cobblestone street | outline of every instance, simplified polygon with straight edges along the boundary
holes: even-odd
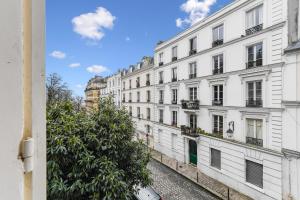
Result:
[[[152,159],[148,166],[152,173],[153,183],[153,188],[162,196],[163,200],[214,200],[218,199],[213,195],[208,192],[204,189],[198,186],[189,180],[182,176],[160,163]]]

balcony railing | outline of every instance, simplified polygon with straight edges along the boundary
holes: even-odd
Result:
[[[163,104],[163,100],[161,98],[159,101],[159,104]]]
[[[177,61],[177,57],[172,57],[172,62]]]
[[[190,50],[189,52],[189,56],[193,55],[197,53],[197,50]]]
[[[171,78],[173,79],[170,81],[175,82],[177,81],[177,78]]]
[[[140,99],[137,99],[138,104],[140,101]]]
[[[150,81],[148,79],[146,82],[146,86],[150,86]]]
[[[255,99],[257,100],[252,99],[248,99],[247,101],[246,99],[246,107],[262,107],[263,102],[262,101],[261,99]]]
[[[165,64],[163,62],[159,62],[159,66],[161,66]]]
[[[146,100],[148,101],[146,102],[150,102],[150,98]]]
[[[221,68],[216,68],[212,70],[212,74],[215,75],[224,73],[223,72],[223,67],[219,67]]]
[[[261,139],[249,137],[246,137],[246,143],[249,144],[256,145],[257,146],[261,146],[262,148],[263,144],[263,140]]]
[[[123,99],[122,102],[125,103],[125,99]]]
[[[177,104],[177,100],[172,100],[171,104],[172,103],[173,104]]]
[[[163,123],[163,119],[159,119],[159,123]]]
[[[127,102],[132,103],[132,100],[131,99]]]
[[[212,47],[215,47],[223,44],[223,39],[218,39],[220,40],[216,40],[212,42]]]
[[[177,122],[176,121],[172,121],[171,125],[177,127]]]
[[[199,135],[199,133],[197,133],[197,128],[191,128],[187,126],[182,125],[181,128],[181,134],[184,135],[192,137],[198,137]]]
[[[140,83],[138,81],[136,84],[137,89],[138,88],[140,87]]]
[[[147,116],[147,120],[150,120],[150,116]]]
[[[192,110],[199,109],[199,100],[181,100],[182,108],[183,109],[190,109]]]
[[[223,100],[221,99],[219,100],[214,100],[212,101],[212,105],[217,106],[222,106],[223,104]]]
[[[219,129],[214,128],[213,131],[212,136],[220,138],[223,138],[223,130],[221,129],[217,130]]]
[[[246,64],[246,68],[248,69],[262,66],[263,64],[263,59],[258,59],[254,61],[248,61]]]
[[[250,35],[260,31],[263,29],[263,24],[259,24],[259,25],[252,27],[246,30],[246,35]]]
[[[139,113],[137,116],[138,119],[141,119],[141,115]]]
[[[159,80],[159,84],[163,84],[163,80]]]
[[[189,79],[197,78],[195,77],[198,75],[194,74],[189,74]]]

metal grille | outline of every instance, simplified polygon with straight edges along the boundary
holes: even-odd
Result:
[[[261,164],[256,163],[248,160],[246,160],[246,181],[261,188],[263,188],[263,165]]]
[[[216,168],[221,169],[221,151],[211,148],[211,166],[215,167]]]

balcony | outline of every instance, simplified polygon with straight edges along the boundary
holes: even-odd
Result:
[[[136,84],[136,88],[139,88],[140,87],[140,83],[138,81]]]
[[[177,61],[177,57],[172,57],[172,62]]]
[[[221,68],[216,68],[212,70],[212,74],[215,75],[224,73],[223,72],[223,67],[219,67]]]
[[[248,35],[246,36],[251,35],[262,30],[263,28],[263,24],[259,24],[259,25],[253,27],[246,30],[246,35]]]
[[[159,123],[163,123],[163,119],[159,119]]]
[[[172,81],[173,82],[177,82],[177,78],[172,78],[171,82]]]
[[[249,69],[262,66],[263,62],[263,59],[258,59],[254,61],[248,61],[246,64],[246,69]]]
[[[215,47],[223,44],[223,39],[218,39],[220,40],[216,40],[212,42],[212,47],[214,48]]]
[[[146,82],[146,86],[150,86],[150,81],[148,79]]]
[[[215,127],[213,130],[213,133],[210,135],[214,136],[212,137],[223,138],[223,130],[217,130]]]
[[[193,110],[199,109],[199,100],[183,100],[181,101],[182,107],[182,109],[186,109]]]
[[[172,100],[171,103],[173,104],[177,104],[177,100]]]
[[[197,77],[197,75],[195,74],[189,74],[189,79],[193,79]]]
[[[257,146],[263,147],[263,140],[261,139],[249,137],[246,137],[246,142],[247,144],[251,144]]]
[[[198,137],[199,135],[197,131],[197,128],[191,128],[187,126],[182,125],[181,128],[181,134],[184,135],[192,137]]]
[[[197,53],[197,50],[190,50],[189,52],[189,56],[191,56]]]
[[[159,104],[163,104],[163,100],[161,98],[159,101]]]
[[[252,99],[248,99],[247,101],[246,99],[246,107],[262,107],[263,102],[262,101],[261,99],[255,99],[257,100]]]
[[[122,101],[124,104],[126,102],[124,98]]]
[[[159,84],[163,84],[163,80],[159,80]]]
[[[219,100],[213,100],[212,103],[213,106],[223,106],[223,100],[221,99]]]
[[[132,100],[131,99],[127,102],[132,103]]]
[[[159,66],[161,66],[165,64],[163,62],[159,62]]]
[[[172,121],[171,126],[177,127],[177,122],[176,121]]]

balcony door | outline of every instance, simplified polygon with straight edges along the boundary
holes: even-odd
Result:
[[[190,128],[194,128],[193,129],[197,128],[197,116],[193,114],[191,114],[190,117]]]
[[[189,163],[195,165],[197,165],[197,143],[193,140],[189,140]]]

